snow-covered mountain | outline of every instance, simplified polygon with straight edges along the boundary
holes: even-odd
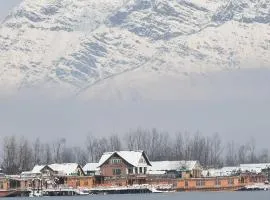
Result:
[[[228,69],[269,67],[270,59],[270,0],[101,0],[25,0],[13,10],[0,26],[0,92],[14,92],[27,88],[45,88],[58,87],[67,89],[72,94],[90,98],[101,93],[112,94],[126,93],[133,98],[141,97],[150,90],[155,90],[157,86],[150,83],[166,82],[169,80],[186,78],[190,73],[203,74]]]

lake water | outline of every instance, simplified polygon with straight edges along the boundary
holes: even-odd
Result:
[[[254,191],[252,192],[186,192],[155,194],[143,194],[121,195],[100,195],[84,196],[62,197],[44,197],[40,199],[53,200],[70,200],[74,199],[81,200],[270,200],[270,191]],[[21,200],[28,199],[30,198],[10,198],[13,200]],[[36,198],[39,199],[41,198]]]

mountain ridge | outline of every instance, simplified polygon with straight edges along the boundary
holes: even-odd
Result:
[[[168,0],[117,0],[113,1],[107,0],[100,2],[89,0],[61,0],[37,1],[25,0],[4,20],[0,27],[0,87],[15,92],[20,89],[36,87],[63,87],[75,94],[82,94],[96,84],[116,76],[125,76],[127,72],[140,71],[136,79],[140,80],[140,76],[145,77],[144,82],[157,76],[172,76],[182,78],[194,73],[204,74],[225,69],[234,69],[252,67],[268,66],[270,58],[269,52],[270,46],[270,5],[269,0],[256,1],[248,0],[230,0],[226,1],[216,0]],[[123,85],[129,85],[130,81],[127,75],[127,80],[123,81]],[[136,80],[131,82],[136,88]]]

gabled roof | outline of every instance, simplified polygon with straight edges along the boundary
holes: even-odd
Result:
[[[152,166],[153,167],[149,167],[148,171],[179,171],[184,169],[187,170],[192,170],[196,168],[199,164],[198,161],[153,161],[155,162],[151,162]]]
[[[41,170],[46,166],[44,165],[35,165],[31,172],[34,173],[41,173]]]
[[[99,163],[87,163],[83,168],[84,173],[85,172],[90,171],[98,171],[99,169]]]
[[[46,168],[48,168],[52,171],[54,171],[52,168],[47,165],[35,165],[31,172],[31,173],[36,174],[41,173],[42,170]]]
[[[57,164],[52,164],[48,166],[54,171],[59,173],[60,174],[66,175],[70,175],[74,173],[76,173],[77,168],[79,168],[83,171],[80,165],[76,163],[67,163],[59,164],[55,163]]]
[[[99,167],[103,165],[106,161],[112,157],[112,156],[117,155],[125,160],[126,162],[135,167],[142,165],[139,161],[143,156],[146,161],[146,164],[144,165],[151,166],[151,164],[147,156],[144,151],[116,151],[114,152],[107,152],[103,154],[100,160],[98,165]]]

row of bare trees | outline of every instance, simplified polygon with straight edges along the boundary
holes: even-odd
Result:
[[[187,132],[183,133],[170,134],[167,132],[163,132],[156,129],[149,130],[140,128],[135,130],[130,131],[121,137],[117,134],[113,134],[107,137],[99,137],[92,135],[88,136],[84,145],[72,147],[68,144],[64,138],[58,139],[51,143],[42,142],[37,138],[33,143],[24,137],[18,138],[11,136],[5,137],[2,142],[0,155],[1,167],[7,174],[13,174],[32,169],[35,164],[64,163],[75,162],[83,165],[89,162],[98,162],[102,154],[107,151],[130,150],[144,150],[152,161],[169,160],[198,160],[205,167],[220,167],[226,165],[233,166],[244,163],[270,162],[269,149],[257,149],[254,138],[249,141],[242,141],[246,144],[236,144],[233,140],[225,144],[217,132],[211,136],[205,136],[198,132],[193,134]]]

